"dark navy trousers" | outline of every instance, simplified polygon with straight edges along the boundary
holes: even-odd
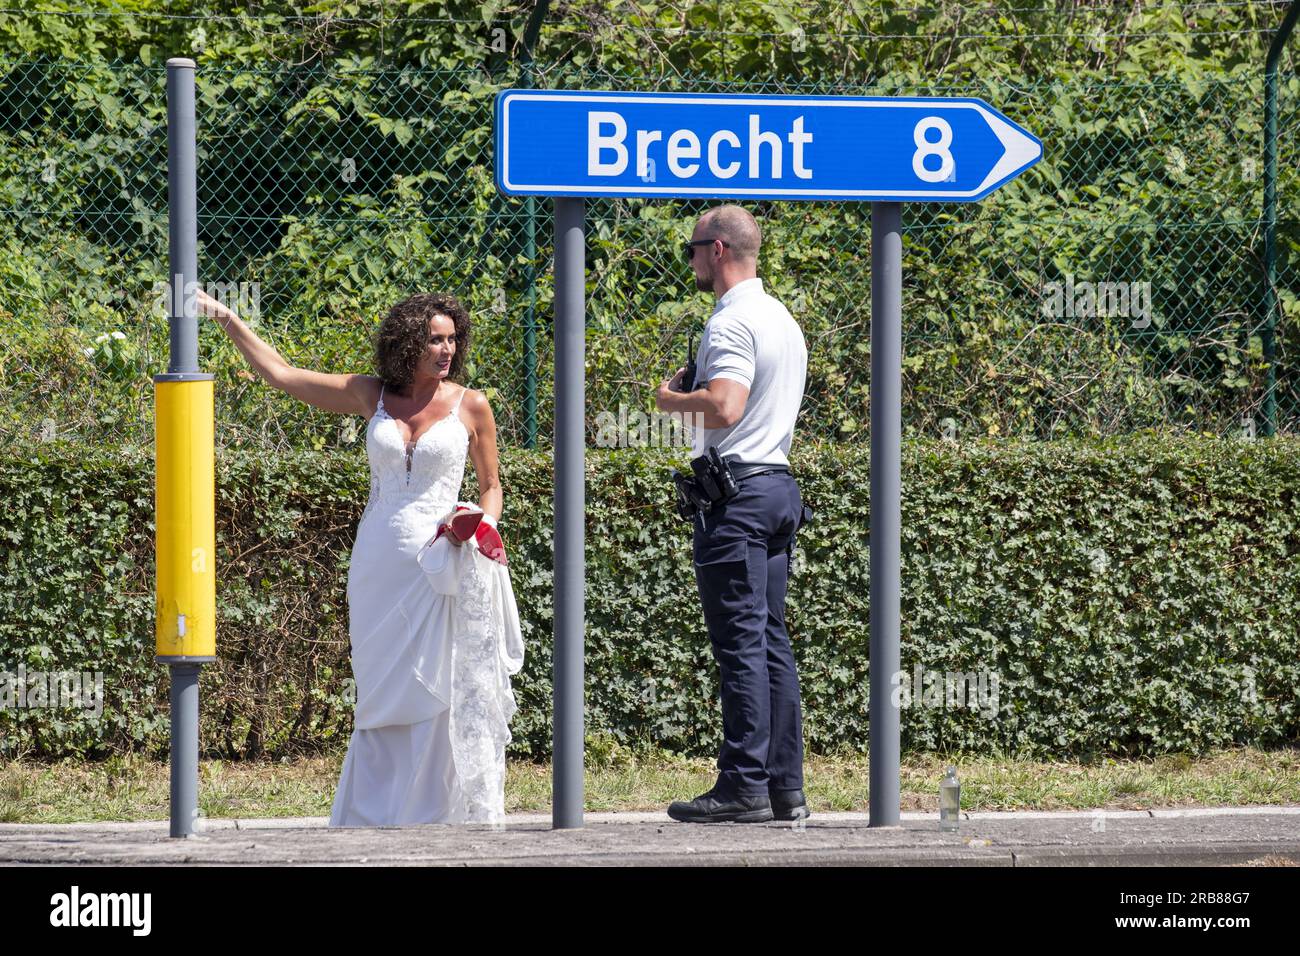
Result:
[[[770,790],[803,789],[803,748],[800,688],[785,622],[785,602],[790,561],[798,529],[812,515],[803,505],[797,484],[789,473],[776,473],[743,479],[737,496],[694,518],[693,553],[696,577],[715,660],[719,663],[724,737],[718,760],[717,790],[728,795],[768,795]]]

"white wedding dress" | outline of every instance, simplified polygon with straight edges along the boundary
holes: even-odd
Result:
[[[333,804],[329,826],[363,826],[504,821],[505,748],[512,738],[507,724],[517,709],[509,678],[522,667],[524,652],[517,610],[506,566],[485,556],[471,540],[456,548],[456,594],[440,593],[431,586],[416,557],[459,498],[470,437],[458,413],[464,388],[451,413],[420,435],[411,452],[383,405],[383,391],[365,434],[371,480],[369,498],[358,527],[347,582],[351,652],[356,691],[355,722]]]

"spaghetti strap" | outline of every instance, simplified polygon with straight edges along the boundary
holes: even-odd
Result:
[[[465,394],[469,390],[465,387],[462,387],[462,390],[452,410],[452,414],[456,414],[458,411],[462,400]]]
[[[381,384],[381,390],[378,402],[377,409],[382,410],[384,409],[383,398],[384,386],[385,385]]]

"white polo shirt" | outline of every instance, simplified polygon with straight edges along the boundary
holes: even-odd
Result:
[[[714,378],[728,378],[750,388],[742,415],[732,427],[719,429],[693,428],[692,458],[702,456],[710,445],[716,445],[720,456],[733,456],[742,464],[789,465],[788,453],[805,386],[808,350],[800,327],[781,303],[766,293],[759,277],[739,282],[720,297],[704,329],[696,357],[697,375],[695,387],[702,388]]]

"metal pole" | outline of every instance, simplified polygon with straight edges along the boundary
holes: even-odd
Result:
[[[156,660],[168,664],[170,677],[170,837],[190,837],[194,832],[197,813],[199,685],[202,662],[213,660],[214,592],[213,576],[211,396],[213,375],[198,372],[197,310],[188,292],[198,284],[197,231],[195,63],[186,57],[167,60],[169,243],[169,371],[155,376],[157,444],[156,466],[158,637]]]
[[[188,837],[193,835],[197,813],[199,689],[202,663],[173,663],[169,665],[170,681],[170,837]]]
[[[197,282],[197,232],[196,135],[194,78],[195,62],[187,58],[172,58],[167,61],[168,151],[169,236],[170,285],[173,301],[169,304],[170,326],[170,353],[169,372],[198,372],[196,315],[193,309],[186,310],[187,282]]]
[[[585,199],[557,197],[554,201],[555,227],[555,318],[554,519],[553,828],[577,828],[583,825],[584,785],[584,655],[585,373],[585,237],[584,233]]]
[[[1270,46],[1265,66],[1265,118],[1264,221],[1264,323],[1262,341],[1267,370],[1267,381],[1264,399],[1263,434],[1272,436],[1276,431],[1275,369],[1275,334],[1277,313],[1276,294],[1276,193],[1277,163],[1277,70],[1281,54],[1300,14],[1300,3],[1292,2]]]
[[[892,698],[891,677],[900,670],[901,384],[901,275],[902,271],[901,202],[873,202],[871,217],[871,372],[870,385],[871,445],[870,474],[870,568],[869,827],[898,826],[900,821],[900,714]]]

